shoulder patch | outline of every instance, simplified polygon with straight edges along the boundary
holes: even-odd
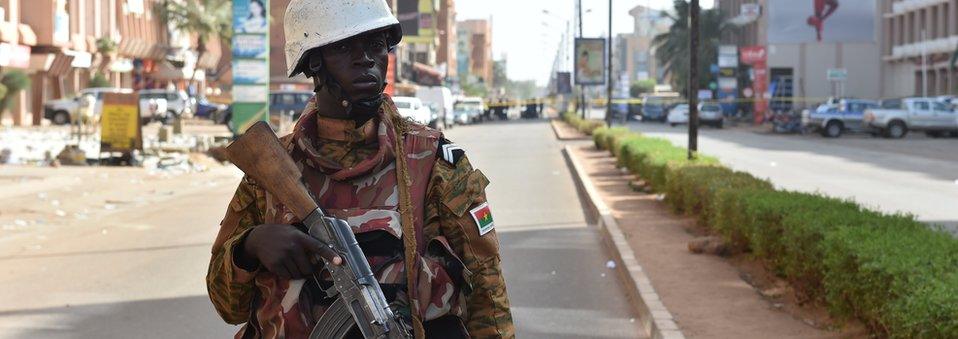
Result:
[[[455,166],[465,155],[465,153],[463,149],[457,145],[446,139],[442,138],[439,142],[438,152],[441,156],[443,160]]]

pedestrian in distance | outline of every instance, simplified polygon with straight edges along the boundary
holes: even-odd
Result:
[[[514,328],[501,267],[495,223],[484,191],[490,181],[471,164],[463,149],[445,138],[442,133],[401,117],[391,98],[383,92],[387,83],[388,52],[403,39],[399,23],[383,0],[292,0],[285,11],[286,61],[290,78],[302,73],[313,81],[315,94],[290,134],[279,139],[302,173],[303,182],[321,208],[334,217],[348,221],[393,312],[416,338],[514,338]],[[207,281],[209,295],[216,310],[227,323],[243,325],[235,338],[307,338],[333,300],[323,292],[333,285],[316,256],[338,265],[342,259],[300,228],[301,222],[285,206],[248,176],[242,180],[228,208],[213,246]],[[355,330],[345,338],[362,337]]]

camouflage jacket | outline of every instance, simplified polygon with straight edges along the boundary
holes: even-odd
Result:
[[[303,172],[305,181],[327,213],[347,220],[353,228],[394,310],[408,319],[414,311],[425,323],[448,315],[461,319],[469,335],[478,338],[512,338],[514,331],[498,251],[498,243],[484,191],[488,181],[480,171],[474,170],[462,150],[445,140],[440,133],[400,119],[391,101],[387,99],[378,117],[357,128],[352,122],[319,117],[312,102],[291,135],[281,138]],[[266,223],[294,223],[299,221],[250,179],[244,178],[231,201],[214,245],[207,280],[209,295],[217,311],[228,323],[245,325],[236,337],[283,338],[305,337],[330,301],[319,298],[316,287],[302,280],[294,281],[283,280],[264,270],[245,271],[233,262],[234,249],[254,226]],[[407,178],[412,179],[410,193],[418,256],[413,275],[406,275],[403,256],[401,216],[397,194],[397,162],[394,155],[396,140],[395,125],[401,125],[403,151],[406,155]],[[415,277],[411,290],[408,281],[410,276]],[[378,239],[363,245],[363,239]]]

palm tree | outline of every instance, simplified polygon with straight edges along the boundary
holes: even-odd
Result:
[[[656,49],[655,56],[665,73],[670,76],[673,87],[679,89],[684,95],[692,95],[687,93],[688,89],[690,33],[689,28],[689,19],[690,5],[685,0],[674,0],[674,13],[663,12],[663,16],[670,17],[674,21],[668,32],[660,34],[654,38],[653,43]],[[721,33],[732,27],[725,23],[720,11],[716,9],[702,10],[700,16],[700,40],[698,53],[699,59],[699,81],[698,88],[706,88],[713,79],[709,71],[710,65],[717,57]]]
[[[161,21],[171,24],[174,29],[195,35],[197,40],[197,63],[207,51],[207,44],[210,38],[225,40],[231,39],[232,33],[232,1],[228,0],[165,0],[156,6],[156,11]],[[197,64],[193,71],[190,82],[195,80],[196,72],[199,67]]]

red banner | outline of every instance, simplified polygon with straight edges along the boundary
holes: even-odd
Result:
[[[746,46],[740,48],[740,52],[739,54],[741,63],[749,65],[765,64],[767,60],[767,52],[765,46]]]
[[[396,81],[396,57],[394,53],[388,53],[388,62],[387,67],[386,80],[387,84],[385,90],[384,88],[384,93],[390,96],[394,96],[395,92],[395,88],[394,84]]]
[[[768,90],[767,50],[765,46],[746,46],[740,48],[739,54],[741,63],[752,66],[752,73],[753,77],[752,81],[753,99],[754,97],[753,112],[754,122],[759,125],[763,122],[765,114],[768,108],[768,103],[765,95]]]

